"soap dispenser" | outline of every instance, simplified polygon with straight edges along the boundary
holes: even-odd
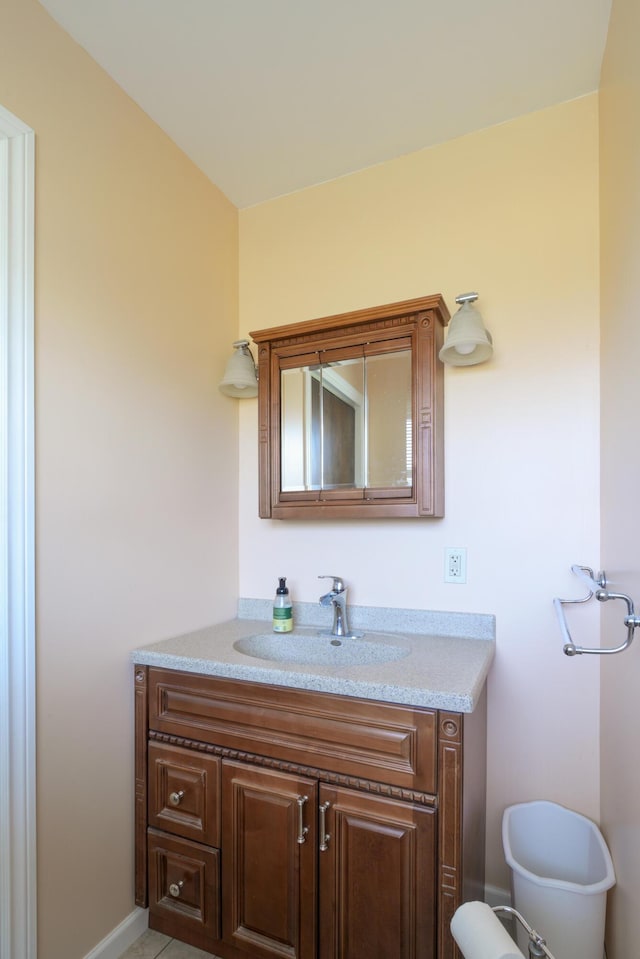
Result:
[[[280,633],[290,632],[293,626],[292,611],[292,605],[288,590],[285,577],[279,577],[279,585],[276,591],[273,608],[273,632]]]

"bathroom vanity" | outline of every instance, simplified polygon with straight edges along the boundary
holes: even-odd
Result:
[[[301,662],[267,659],[237,651],[269,627],[263,620],[240,619],[133,652],[136,730],[136,903],[149,907],[149,926],[225,959],[284,957],[301,959],[454,959],[459,955],[449,932],[450,917],[463,900],[483,897],[486,730],[485,680],[493,655],[492,626],[482,625],[483,638],[403,632],[400,637],[365,633],[373,647],[394,647],[396,659],[385,663],[379,649],[372,661],[343,666],[339,661],[313,663],[301,652]],[[302,648],[317,629],[297,628]]]

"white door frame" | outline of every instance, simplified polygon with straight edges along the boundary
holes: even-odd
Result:
[[[35,652],[34,441],[34,132],[0,105],[0,850],[0,959],[37,959],[36,929]]]

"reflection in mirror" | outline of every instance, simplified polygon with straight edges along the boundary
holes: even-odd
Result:
[[[290,491],[312,489],[311,472],[311,422],[310,418],[312,373],[319,367],[302,367],[281,371],[281,488]]]
[[[281,371],[281,490],[285,492],[326,489],[389,488],[412,486],[412,417],[411,350],[400,350]]]
[[[288,369],[281,372],[281,489],[286,492],[362,486],[364,481],[363,457],[364,429],[364,370],[362,357],[325,364]]]
[[[320,464],[321,488],[326,489],[363,487],[364,483],[363,461],[364,377],[363,357],[324,364],[321,368],[321,376],[317,386],[318,405],[320,416],[314,419],[317,429]]]
[[[365,485],[370,488],[387,488],[408,487],[412,486],[412,462],[413,456],[411,354],[410,349],[366,357],[367,443],[367,475]]]

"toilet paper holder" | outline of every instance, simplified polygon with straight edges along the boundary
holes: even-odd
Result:
[[[497,906],[491,909],[496,914],[503,913],[513,918],[522,925],[529,937],[528,950],[529,948],[529,959],[554,959],[554,957],[547,947],[545,939],[534,929],[529,925],[521,914],[511,906]]]
[[[520,923],[528,936],[528,951],[529,959],[555,959],[546,944],[545,939],[529,925],[522,915],[515,909],[509,906],[499,906],[491,907],[486,903],[479,901],[469,901],[459,906],[452,917],[450,926],[452,935],[464,959],[526,959],[498,918],[498,914],[504,914]]]

